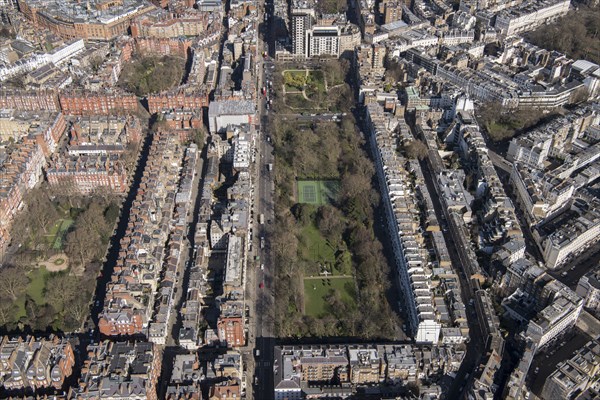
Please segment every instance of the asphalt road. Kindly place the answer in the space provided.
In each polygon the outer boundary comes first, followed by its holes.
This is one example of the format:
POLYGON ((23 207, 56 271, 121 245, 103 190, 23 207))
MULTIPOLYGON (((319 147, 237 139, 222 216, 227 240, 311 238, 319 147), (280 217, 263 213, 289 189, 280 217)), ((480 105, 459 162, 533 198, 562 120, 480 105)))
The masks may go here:
MULTIPOLYGON (((464 383, 465 377, 470 376, 477 366, 480 358, 484 353, 484 348, 483 337, 474 307, 469 305, 469 301, 472 297, 469 288, 464 271, 460 268, 461 264, 452 235, 451 229, 443 233, 449 253, 454 269, 457 270, 461 286, 462 299, 467 311, 467 320, 470 332, 470 340, 466 347, 467 351, 455 378, 445 394, 445 399, 460 399, 464 394, 464 383)), ((436 192, 432 177, 435 176, 430 170, 427 162, 420 162, 422 168, 427 188, 431 195, 436 215, 439 221, 444 221, 442 213, 442 206, 436 192)))
MULTIPOLYGON (((270 142, 270 136, 267 130, 268 112, 265 97, 261 92, 258 103, 258 116, 259 126, 256 145, 255 172, 255 180, 253 254, 259 257, 260 261, 255 262, 253 268, 249 266, 246 293, 251 312, 249 347, 253 349, 252 360, 249 364, 248 372, 253 378, 251 384, 253 398, 263 400, 271 399, 274 393, 273 380, 273 351, 275 343, 274 320, 274 268, 269 255, 270 244, 268 227, 274 219, 274 209, 273 192, 274 188, 273 171, 269 170, 269 164, 274 164, 273 149, 270 142), (259 224, 259 217, 262 213, 264 217, 264 224, 259 224)), ((273 63, 270 59, 262 57, 262 52, 267 51, 270 55, 268 40, 263 40, 271 37, 270 26, 267 20, 262 31, 264 37, 259 37, 258 44, 258 51, 261 56, 257 58, 258 84, 259 89, 266 86, 266 80, 272 81, 273 63)), ((272 1, 265 1, 265 9, 267 13, 272 13, 272 1)), ((259 19, 264 22, 263 10, 259 10, 259 19)))

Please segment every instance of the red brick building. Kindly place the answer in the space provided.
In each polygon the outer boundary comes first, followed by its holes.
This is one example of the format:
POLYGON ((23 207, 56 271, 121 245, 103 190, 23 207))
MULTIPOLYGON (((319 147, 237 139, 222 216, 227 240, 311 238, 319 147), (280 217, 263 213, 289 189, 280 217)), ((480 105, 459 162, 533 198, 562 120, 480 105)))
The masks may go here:
POLYGON ((47 179, 50 185, 62 187, 67 193, 74 193, 91 194, 96 188, 105 187, 116 193, 125 193, 128 189, 128 175, 126 169, 120 160, 116 157, 108 155, 85 155, 87 156, 72 157, 67 160, 57 160, 47 169, 46 174, 47 179))
POLYGON ((43 142, 42 149, 44 152, 45 156, 48 156, 56 150, 57 145, 66 129, 66 121, 62 113, 58 113, 46 130, 44 131, 43 138, 43 142))
POLYGON ((208 92, 179 90, 177 91, 170 91, 156 94, 152 94, 147 97, 149 111, 151 114, 172 109, 189 109, 193 110, 201 109, 208 106, 208 92))
POLYGON ((186 10, 178 14, 174 9, 172 14, 167 18, 163 15, 157 16, 153 14, 149 14, 139 17, 132 21, 131 26, 131 34, 133 38, 147 37, 148 38, 171 38, 199 36, 205 33, 212 20, 210 13, 206 12, 190 12, 190 10, 186 10))
POLYGON ((60 104, 64 113, 68 115, 99 115, 122 114, 136 111, 139 103, 135 94, 116 92, 105 92, 101 93, 91 92, 75 91, 60 93, 59 98, 60 104))
POLYGON ((37 137, 32 138, 26 137, 18 146, 4 165, 4 170, 0 177, 0 227, 9 228, 13 218, 18 208, 21 204, 23 196, 27 190, 33 188, 40 180, 42 176, 42 169, 45 164, 45 158, 37 137))
POLYGON ((231 380, 215 384, 210 387, 208 400, 237 400, 241 398, 241 388, 238 380, 234 379, 231 380))
POLYGON ((5 108, 23 111, 60 111, 60 105, 57 92, 53 90, 21 91, 14 92, 2 90, 4 91, 0 91, 0 108, 5 108))
POLYGON ((197 130, 202 130, 203 128, 202 110, 197 110, 181 109, 179 110, 171 110, 163 114, 164 122, 169 132, 177 133, 181 142, 183 143, 193 138, 194 135, 197 130))
POLYGON ((110 336, 123 336, 139 334, 143 332, 143 320, 137 309, 132 311, 121 311, 117 313, 105 313, 100 317, 98 325, 99 330, 103 335, 110 336))
MULTIPOLYGON (((96 2, 93 8, 105 12, 110 11, 113 17, 108 20, 91 18, 81 18, 81 14, 86 11, 86 3, 79 1, 63 1, 65 9, 72 10, 73 14, 61 12, 63 9, 48 6, 47 2, 40 2, 28 0, 18 0, 19 11, 35 25, 50 30, 65 39, 80 38, 91 40, 112 40, 121 35, 126 34, 130 26, 130 21, 137 16, 142 15, 155 9, 152 5, 146 4, 142 7, 138 7, 134 10, 124 10, 128 13, 118 14, 121 9, 114 6, 123 3, 119 1, 112 1, 96 2)), ((91 7, 88 1, 87 7, 91 7)))
POLYGON ((0 337, 0 353, 4 355, 0 368, 0 381, 6 390, 38 390, 52 387, 59 391, 63 389, 64 382, 72 373, 75 362, 73 349, 69 340, 52 335, 48 339, 29 336, 25 338, 19 337, 0 337), (29 355, 23 357, 24 353, 29 355))
POLYGON ((139 54, 155 54, 163 56, 164 55, 173 55, 186 58, 192 43, 191 39, 179 38, 164 38, 144 37, 144 38, 135 38, 135 45, 136 49, 139 54))
POLYGON ((223 342, 226 342, 228 347, 240 347, 245 345, 245 339, 243 319, 240 315, 236 317, 219 317, 217 324, 217 328, 219 340, 223 342))

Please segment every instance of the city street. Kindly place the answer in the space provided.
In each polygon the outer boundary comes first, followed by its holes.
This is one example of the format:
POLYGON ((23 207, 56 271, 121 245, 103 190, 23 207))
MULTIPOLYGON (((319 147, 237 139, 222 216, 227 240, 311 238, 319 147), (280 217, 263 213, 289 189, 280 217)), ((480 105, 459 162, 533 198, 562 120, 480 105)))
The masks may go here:
MULTIPOLYGON (((467 350, 465 357, 447 394, 447 399, 456 399, 461 398, 464 388, 465 378, 475 370, 480 358, 484 353, 484 343, 476 313, 474 307, 468 305, 471 295, 465 273, 460 267, 461 263, 456 248, 451 228, 444 235, 451 260, 458 274, 460 280, 463 303, 467 305, 467 319, 470 331, 470 340, 466 345, 467 350)), ((429 191, 434 205, 436 216, 439 221, 444 221, 445 217, 442 212, 442 205, 436 192, 429 166, 426 162, 421 162, 426 184, 429 191)))
MULTIPOLYGON (((247 348, 252 350, 246 373, 249 379, 247 397, 257 399, 270 399, 273 395, 273 350, 275 343, 274 320, 274 267, 269 256, 269 227, 274 218, 274 207, 273 196, 274 186, 272 169, 274 161, 273 150, 267 129, 268 121, 267 99, 268 93, 264 95, 260 93, 257 112, 259 124, 257 130, 254 183, 254 216, 252 252, 249 254, 255 258, 255 263, 249 263, 246 282, 246 300, 250 307, 250 322, 247 348)), ((263 51, 268 52, 268 44, 259 36, 257 50, 257 84, 259 89, 268 86, 266 82, 272 80, 272 62, 262 56, 263 51)), ((259 20, 264 22, 263 11, 272 12, 272 6, 268 1, 265 5, 266 10, 259 10, 259 20)))

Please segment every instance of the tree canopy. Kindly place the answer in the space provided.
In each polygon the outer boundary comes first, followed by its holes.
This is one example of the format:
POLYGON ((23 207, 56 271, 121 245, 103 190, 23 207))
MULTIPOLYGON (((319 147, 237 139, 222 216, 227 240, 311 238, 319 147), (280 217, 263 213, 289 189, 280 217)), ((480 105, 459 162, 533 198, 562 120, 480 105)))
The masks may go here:
POLYGON ((578 9, 570 12, 565 16, 558 19, 552 24, 543 25, 539 28, 527 34, 526 38, 534 44, 543 48, 550 50, 556 50, 563 53, 572 58, 589 60, 595 63, 600 63, 600 39, 599 35, 600 23, 600 5, 588 6, 581 4, 578 9))
POLYGON ((134 93, 138 96, 145 96, 151 93, 160 92, 176 86, 181 82, 183 76, 185 65, 185 59, 173 56, 165 56, 161 57, 151 56, 149 57, 135 58, 124 66, 119 80, 118 85, 126 90, 134 93))

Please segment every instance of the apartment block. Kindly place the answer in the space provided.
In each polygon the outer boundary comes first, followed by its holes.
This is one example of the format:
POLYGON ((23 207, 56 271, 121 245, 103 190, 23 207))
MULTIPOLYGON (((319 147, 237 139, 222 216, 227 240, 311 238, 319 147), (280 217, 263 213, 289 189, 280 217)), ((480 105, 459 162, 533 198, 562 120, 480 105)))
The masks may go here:
POLYGON ((311 29, 314 23, 315 15, 314 4, 307 1, 295 1, 292 5, 290 16, 292 44, 292 53, 296 55, 305 55, 307 51, 306 36, 307 31, 311 29))
POLYGON ((61 92, 59 96, 60 105, 65 115, 110 115, 135 112, 139 105, 137 98, 134 94, 124 93, 114 91, 94 92, 71 91, 67 92, 61 92))
POLYGON ((225 316, 221 315, 217 322, 217 328, 219 340, 224 343, 229 347, 239 347, 244 346, 246 342, 245 337, 243 316, 225 316))
POLYGON ((42 170, 46 163, 41 143, 41 136, 26 136, 17 144, 16 149, 0 166, 0 249, 4 248, 10 241, 8 234, 10 230, 14 217, 23 205, 22 201, 27 191, 33 188, 42 178, 42 170))
POLYGON ((76 118, 71 125, 69 142, 66 153, 52 158, 46 171, 46 176, 50 184, 54 186, 60 186, 67 192, 89 194, 101 187, 107 188, 116 193, 126 193, 129 188, 129 172, 126 167, 123 156, 127 151, 127 144, 140 142, 142 130, 139 121, 134 117, 89 116, 76 118))
POLYGON ((69 391, 68 398, 76 400, 96 400, 100 399, 115 400, 137 399, 142 400, 158 400, 157 385, 161 370, 162 353, 160 349, 151 343, 145 342, 102 341, 96 344, 88 345, 78 384, 69 391))
POLYGON ((168 130, 177 134, 182 142, 194 139, 195 133, 203 129, 203 118, 201 109, 175 109, 171 110, 164 110, 162 113, 162 117, 164 122, 168 128, 168 130))
POLYGON ((576 290, 577 294, 584 299, 584 307, 588 309, 597 315, 600 315, 600 270, 596 269, 589 272, 580 278, 576 290))
POLYGON ((241 386, 239 380, 235 379, 230 379, 230 380, 215 384, 210 387, 208 400, 237 400, 241 398, 241 386))
POLYGON ((338 57, 340 53, 340 28, 337 26, 324 26, 316 25, 306 31, 306 37, 305 42, 307 47, 305 50, 305 54, 306 58, 323 56, 338 57))
POLYGON ((41 143, 44 154, 48 156, 55 151, 62 136, 66 129, 66 121, 62 113, 56 112, 39 111, 35 112, 6 109, 0 111, 0 142, 4 142, 11 140, 17 144, 24 136, 40 136, 42 139, 41 143))
MULTIPOLYGON (((583 347, 576 352, 574 356, 569 359, 558 364, 556 369, 547 379, 542 390, 542 399, 560 399, 574 398, 577 394, 581 394, 583 399, 588 398, 585 395, 586 390, 590 389, 597 384, 600 371, 600 343, 595 340, 589 342, 583 347)), ((592 391, 591 396, 595 396, 592 391)))
POLYGON ((582 309, 583 303, 582 299, 574 292, 567 288, 565 288, 558 293, 554 299, 547 307, 540 311, 536 318, 530 321, 526 331, 526 333, 537 345, 540 349, 558 336, 563 334, 575 324, 582 309))
POLYGON ((24 338, 4 336, 0 341, 0 385, 6 389, 19 391, 24 390, 36 391, 51 388, 62 391, 65 380, 72 374, 75 363, 75 358, 72 345, 67 339, 52 335, 48 338, 36 338, 30 335, 24 338))
POLYGON ((209 13, 201 12, 190 12, 174 17, 162 12, 158 13, 149 13, 142 16, 138 17, 131 21, 131 33, 134 38, 142 37, 163 38, 178 38, 184 36, 199 36, 205 31, 212 22, 215 17, 209 13))
POLYGON ((377 349, 349 348, 350 376, 350 381, 354 384, 373 384, 381 382, 385 379, 383 359, 378 353, 377 349))
POLYGON ((171 38, 155 37, 137 37, 135 40, 135 45, 136 51, 140 54, 152 54, 161 56, 168 55, 172 55, 184 58, 188 56, 189 50, 192 44, 192 40, 184 37, 171 38))
POLYGON ((363 344, 275 346, 275 361, 279 367, 274 371, 275 381, 275 400, 292 399, 315 398, 322 396, 341 398, 349 398, 362 390, 376 395, 381 386, 387 384, 420 384, 426 380, 435 381, 437 376, 457 371, 464 355, 464 351, 456 351, 450 346, 438 346, 389 343, 391 344, 363 344))
POLYGON ((516 7, 501 11, 497 15, 494 27, 500 31, 503 36, 509 36, 535 29, 537 27, 561 16, 566 15, 569 10, 570 4, 570 0, 545 0, 534 4, 525 2, 516 7))
POLYGON ((56 112, 61 110, 60 104, 57 91, 49 89, 45 89, 43 90, 18 91, 0 90, 0 108, 5 109, 12 109, 22 111, 49 111, 56 112))
POLYGON ((80 38, 90 40, 111 40, 127 32, 133 18, 153 10, 154 6, 140 0, 125 0, 118 3, 101 1, 93 1, 83 4, 73 0, 59 3, 49 3, 43 0, 18 0, 19 9, 28 19, 41 28, 46 28, 66 39, 80 38), (91 10, 97 11, 91 14, 91 10))
POLYGON ((179 354, 175 356, 172 368, 171 379, 166 391, 166 399, 171 400, 187 399, 188 400, 202 400, 202 395, 200 381, 202 373, 201 365, 197 354, 179 354))
POLYGON ((115 193, 126 193, 129 188, 129 174, 121 158, 116 154, 111 155, 91 154, 86 155, 70 156, 56 160, 50 164, 46 170, 46 176, 50 185, 61 187, 67 193, 75 193, 90 194, 100 188, 106 188, 115 193))
POLYGON ((208 93, 206 93, 201 90, 188 88, 189 89, 179 89, 155 94, 151 94, 147 96, 149 112, 152 114, 166 110, 177 110, 181 109, 194 110, 198 110, 208 106, 208 93))
POLYGON ((574 255, 579 253, 598 241, 600 238, 600 200, 593 198, 587 201, 582 199, 575 201, 571 207, 570 212, 566 213, 563 218, 560 218, 560 224, 554 221, 539 228, 538 232, 546 232, 552 232, 542 240, 542 253, 545 261, 548 268, 553 269, 557 268, 565 263, 574 255))

